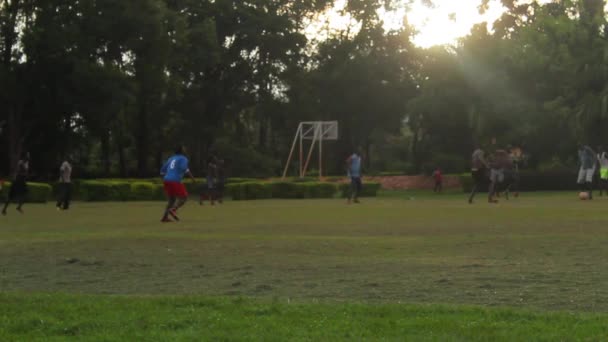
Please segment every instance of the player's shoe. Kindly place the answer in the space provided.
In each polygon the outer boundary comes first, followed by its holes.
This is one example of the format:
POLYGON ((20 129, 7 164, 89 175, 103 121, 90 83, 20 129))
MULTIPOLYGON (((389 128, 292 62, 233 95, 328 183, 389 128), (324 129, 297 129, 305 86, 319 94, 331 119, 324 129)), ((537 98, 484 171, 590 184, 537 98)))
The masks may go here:
POLYGON ((24 212, 22 208, 18 207, 16 209, 20 214, 24 214, 24 212))
POLYGON ((162 223, 169 223, 173 222, 172 220, 167 217, 163 217, 161 220, 162 223))
POLYGON ((169 215, 175 220, 178 221, 180 221, 179 217, 177 215, 177 210, 174 208, 172 208, 168 210, 169 215))

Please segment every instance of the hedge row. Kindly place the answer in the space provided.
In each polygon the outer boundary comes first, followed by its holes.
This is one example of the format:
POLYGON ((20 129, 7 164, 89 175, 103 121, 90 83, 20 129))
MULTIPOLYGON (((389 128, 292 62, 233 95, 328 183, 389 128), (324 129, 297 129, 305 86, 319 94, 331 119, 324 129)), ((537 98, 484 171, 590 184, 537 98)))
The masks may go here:
MULTIPOLYGON (((229 184, 227 187, 227 195, 231 197, 235 200, 244 200, 267 199, 271 198, 280 199, 293 199, 334 198, 338 192, 345 198, 350 194, 350 184, 339 184, 320 182, 246 182, 238 184, 229 184)), ((380 183, 365 183, 360 197, 375 197, 380 187, 380 183)))
MULTIPOLYGON (((26 199, 27 202, 32 203, 46 203, 52 196, 52 188, 49 184, 41 183, 28 183, 28 193, 26 199)), ((11 183, 9 182, 5 182, 0 191, 0 198, 3 202, 8 196, 9 190, 11 183)))
MULTIPOLYGON (((226 185, 226 196, 231 197, 235 200, 275 199, 303 199, 334 198, 338 192, 343 197, 350 195, 350 185, 321 182, 256 182, 246 181, 244 182, 231 182, 226 185)), ((73 199, 92 202, 109 201, 150 201, 165 200, 163 184, 147 181, 95 180, 73 182, 72 187, 73 199)), ((57 193, 57 184, 52 185, 40 183, 28 183, 29 192, 27 201, 42 203, 54 198, 57 193)), ((365 183, 360 197, 369 197, 376 196, 380 187, 380 183, 365 183)), ((205 185, 198 183, 186 183, 187 190, 193 195, 197 195, 205 185)), ((11 183, 6 183, 0 193, 0 199, 6 198, 11 183)))

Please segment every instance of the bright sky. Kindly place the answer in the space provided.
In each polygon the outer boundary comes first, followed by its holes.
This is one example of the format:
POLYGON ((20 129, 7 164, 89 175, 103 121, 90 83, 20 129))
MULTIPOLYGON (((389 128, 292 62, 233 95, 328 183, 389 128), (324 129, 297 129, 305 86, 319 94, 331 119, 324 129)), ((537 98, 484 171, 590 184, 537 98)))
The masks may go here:
MULTIPOLYGON (((483 22, 492 23, 502 15, 504 8, 497 2, 491 2, 490 8, 482 15, 479 14, 478 7, 480 0, 434 0, 434 8, 430 8, 423 5, 418 1, 412 8, 411 12, 408 15, 408 20, 416 29, 419 33, 414 39, 414 43, 423 47, 453 43, 459 38, 467 35, 475 24, 483 22)), ((398 22, 393 18, 385 16, 385 23, 395 26, 390 28, 395 28, 398 22)))
MULTIPOLYGON (((481 0, 433 0, 434 7, 430 8, 422 4, 422 0, 416 0, 407 15, 407 19, 416 29, 418 33, 413 42, 422 47, 429 47, 434 45, 449 44, 453 43, 459 38, 468 34, 473 25, 483 22, 492 23, 501 16, 503 9, 499 1, 492 1, 489 10, 483 15, 479 15, 478 6, 481 0)), ((346 0, 337 0, 335 9, 319 20, 326 23, 328 30, 341 30, 349 25, 350 18, 340 15, 340 9, 344 7, 346 0)), ((406 9, 386 13, 383 10, 380 14, 385 22, 386 29, 395 29, 402 25, 406 9)), ((323 27, 322 23, 311 28, 311 32, 323 27)), ((403 0, 404 6, 407 1, 403 0)))

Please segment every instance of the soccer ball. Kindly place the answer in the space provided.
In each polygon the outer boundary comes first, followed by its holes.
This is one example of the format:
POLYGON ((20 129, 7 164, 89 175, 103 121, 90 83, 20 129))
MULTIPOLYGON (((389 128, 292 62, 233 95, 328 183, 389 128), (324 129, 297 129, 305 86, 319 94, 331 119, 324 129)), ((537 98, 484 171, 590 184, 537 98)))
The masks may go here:
POLYGON ((589 195, 588 192, 580 192, 579 195, 579 199, 585 201, 583 200, 587 200, 589 199, 589 195))

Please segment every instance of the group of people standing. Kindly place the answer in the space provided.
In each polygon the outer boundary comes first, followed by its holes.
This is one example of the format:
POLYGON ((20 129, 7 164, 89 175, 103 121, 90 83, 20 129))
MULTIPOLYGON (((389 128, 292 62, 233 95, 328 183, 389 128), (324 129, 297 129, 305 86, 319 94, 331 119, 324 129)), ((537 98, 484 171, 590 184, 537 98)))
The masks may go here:
MULTIPOLYGON (((497 148, 487 156, 481 146, 477 146, 472 155, 472 162, 471 173, 473 180, 473 186, 468 201, 471 205, 473 203, 476 193, 484 187, 485 183, 489 181, 488 192, 488 203, 497 203, 499 194, 504 192, 508 200, 510 192, 514 192, 515 198, 519 195, 518 191, 519 183, 519 167, 522 157, 521 149, 514 147, 508 147, 507 149, 497 148)), ((495 140, 492 145, 496 145, 495 140)))
POLYGON ((580 167, 579 169, 577 183, 582 194, 586 193, 586 199, 593 200, 593 188, 594 180, 598 175, 598 186, 600 195, 601 197, 605 191, 608 196, 608 152, 602 147, 598 147, 597 152, 587 145, 580 144, 578 150, 578 156, 580 167))

